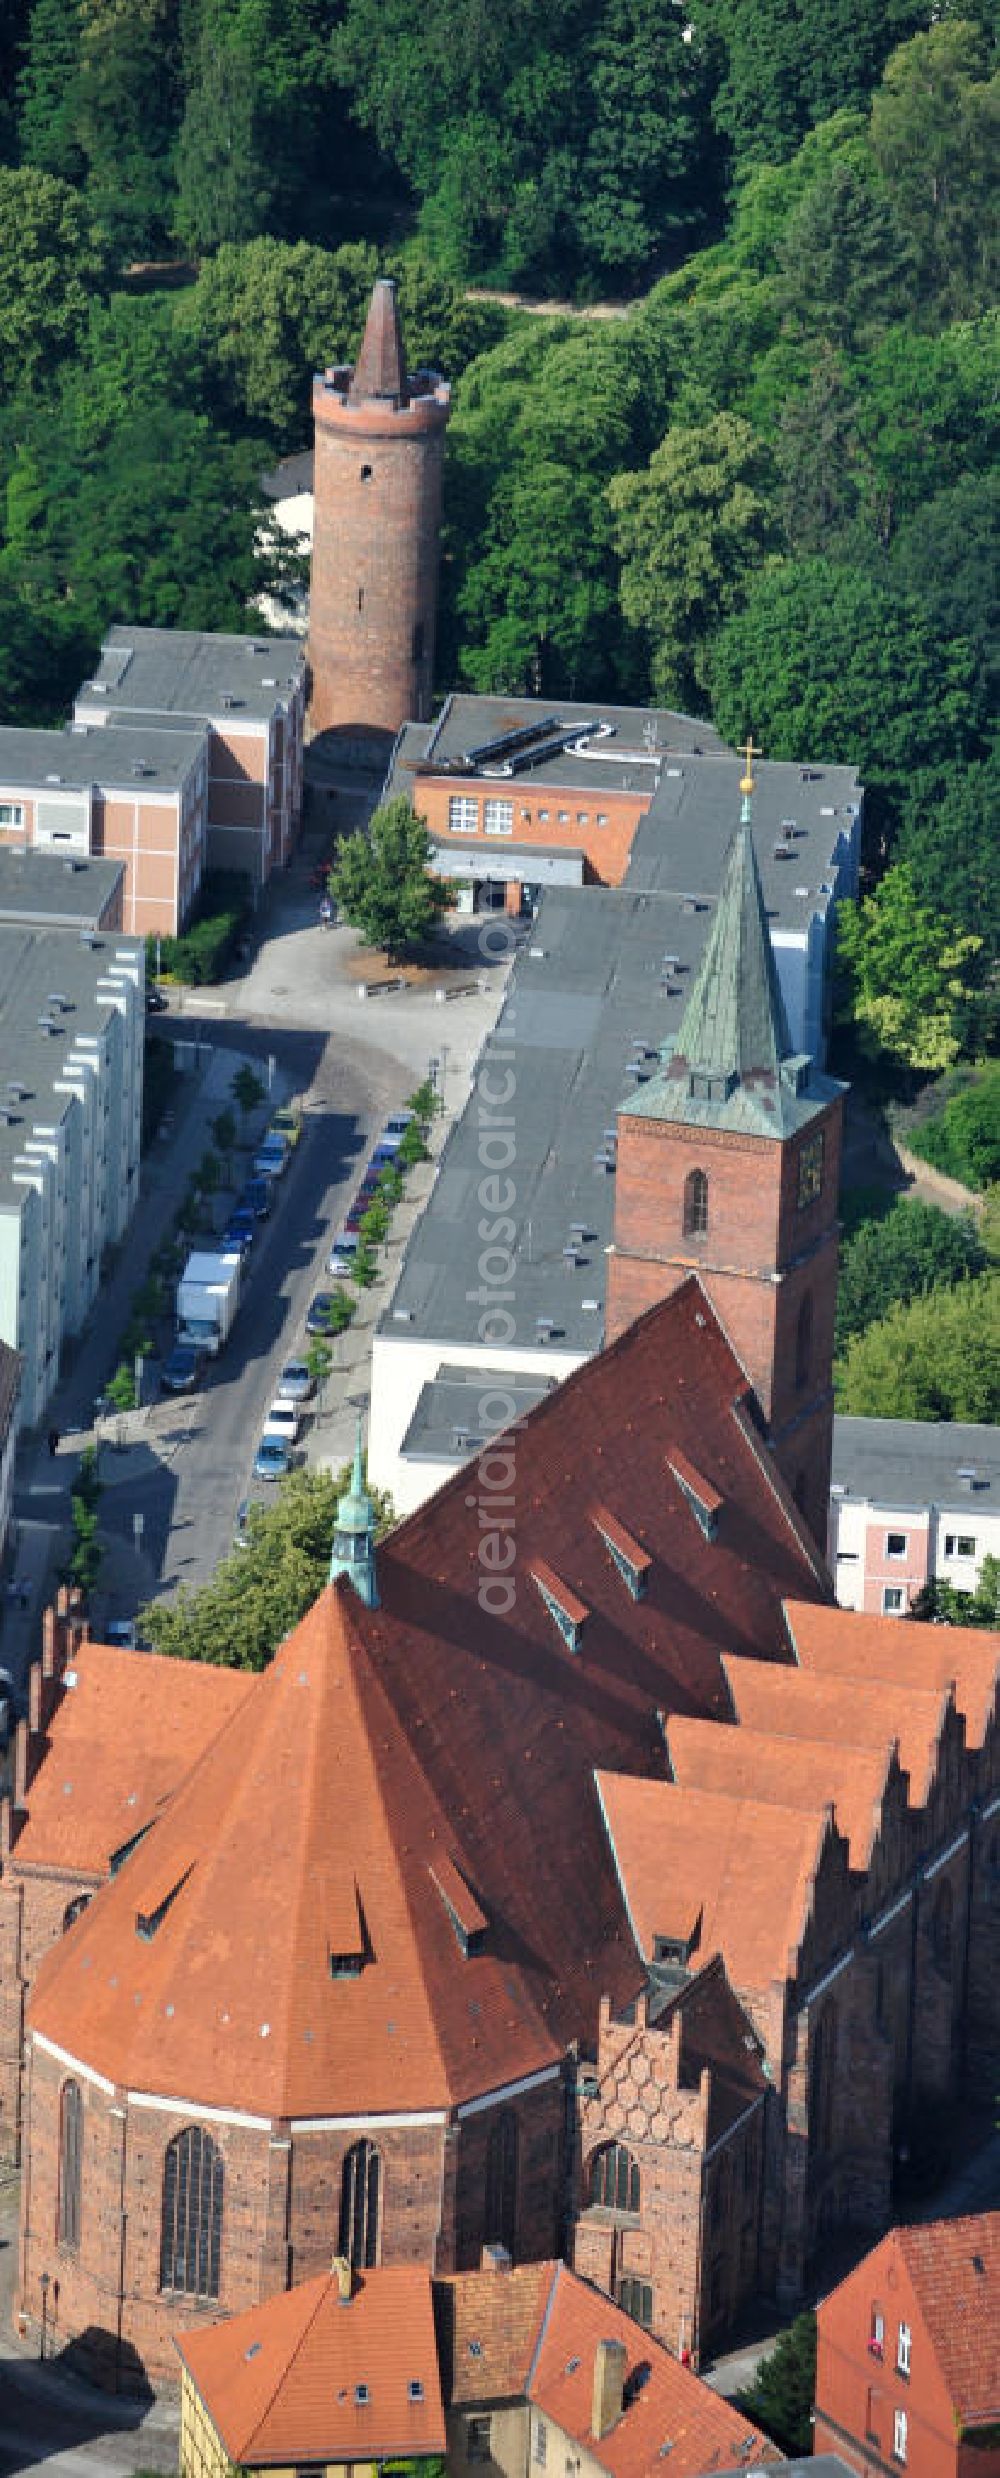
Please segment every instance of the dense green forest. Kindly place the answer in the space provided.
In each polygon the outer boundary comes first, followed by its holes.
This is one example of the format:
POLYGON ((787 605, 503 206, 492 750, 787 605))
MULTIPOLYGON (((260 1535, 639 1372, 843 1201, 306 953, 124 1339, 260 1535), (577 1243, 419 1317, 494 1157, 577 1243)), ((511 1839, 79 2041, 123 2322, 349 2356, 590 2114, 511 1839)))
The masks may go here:
POLYGON ((239 626, 253 582, 262 465, 308 442, 311 369, 354 349, 375 269, 398 275, 411 351, 451 376, 439 683, 680 702, 779 755, 856 761, 868 789, 870 903, 844 953, 855 1041, 917 1076, 989 1048, 995 1026, 1000 870, 996 832, 997 536, 996 0, 688 0, 524 0, 487 9, 440 0, 8 0, 0 12, 0 348, 0 718, 56 718, 109 619, 239 626), (563 300, 566 314, 536 317, 476 293, 511 283, 563 300), (609 292, 619 314, 584 319, 581 308, 609 292))

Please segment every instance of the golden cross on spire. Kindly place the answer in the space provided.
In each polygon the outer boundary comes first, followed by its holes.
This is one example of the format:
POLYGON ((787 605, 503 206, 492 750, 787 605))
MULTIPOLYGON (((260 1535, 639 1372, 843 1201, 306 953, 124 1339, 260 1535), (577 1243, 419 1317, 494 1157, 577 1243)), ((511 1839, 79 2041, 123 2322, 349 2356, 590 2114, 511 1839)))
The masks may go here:
POLYGON ((752 734, 748 735, 743 751, 746 762, 746 771, 740 783, 740 791, 746 796, 751 796, 755 788, 753 769, 753 757, 762 755, 762 749, 753 743, 752 734))

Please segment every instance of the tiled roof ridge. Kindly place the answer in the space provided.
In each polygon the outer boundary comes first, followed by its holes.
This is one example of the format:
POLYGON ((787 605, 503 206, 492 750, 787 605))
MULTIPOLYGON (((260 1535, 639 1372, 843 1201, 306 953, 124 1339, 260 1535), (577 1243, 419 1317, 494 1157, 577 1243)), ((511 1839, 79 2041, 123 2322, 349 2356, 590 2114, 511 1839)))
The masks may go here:
MULTIPOLYGON (((954 1705, 953 1687, 907 1687, 904 1681, 874 1681, 869 1684, 892 1686, 904 1696, 911 1715, 916 1701, 934 1710, 933 1738, 935 1747, 939 1746, 949 1711, 954 1705)), ((779 1666, 748 1658, 743 1654, 722 1653, 721 1662, 737 1725, 741 1726, 738 1688, 740 1676, 757 1679, 763 1671, 779 1666)), ((911 1766, 902 1760, 900 1732, 894 1715, 885 1725, 884 1736, 878 1743, 895 1752, 909 1785, 909 1804, 925 1805, 930 1782, 930 1758, 921 1784, 915 1786, 911 1766)), ((849 1673, 832 1673, 795 1666, 794 1677, 807 1689, 838 1688, 857 1691, 860 1681, 849 1673)), ((859 1733, 858 1738, 841 1740, 842 1745, 853 1745, 870 1752, 873 1740, 859 1733)), ((774 1734, 788 1737, 789 1743, 797 1743, 799 1734, 791 1729, 787 1733, 776 1730, 774 1734)), ((790 1692, 794 1698, 796 1690, 789 1679, 790 1692)))
POLYGON ((318 2319, 329 2299, 337 2275, 330 2271, 317 2283, 317 2295, 299 2328, 298 2334, 280 2369, 276 2374, 270 2396, 260 2411, 253 2426, 242 2438, 236 2449, 236 2456, 241 2462, 250 2459, 256 2441, 261 2436, 275 2407, 280 2394, 287 2384, 318 2319))
MULTIPOLYGON (((414 1889, 420 1863, 411 1870, 401 1862, 405 1852, 399 1847, 403 1825, 383 1799, 380 1767, 376 1756, 371 1721, 365 1705, 361 1679, 380 1707, 383 1725, 394 1734, 409 1766, 417 1773, 424 1797, 440 1820, 440 1845, 443 1856, 456 1846, 455 1838, 386 1689, 375 1660, 371 1658, 364 1618, 377 1636, 379 1625, 378 1613, 359 1602, 346 1576, 326 1588, 325 1598, 340 1605, 344 1620, 345 1648, 357 1723, 370 1755, 378 1811, 387 1840, 425 1992, 430 2039, 442 2081, 453 2096, 453 2080, 439 2032, 435 2008, 428 1989, 420 1926, 414 1907, 414 1889)), ((364 1883, 358 1885, 360 1906, 364 1909, 364 1883)), ((425 1854, 428 1866, 434 1851, 430 1849, 425 1854)), ((309 1888, 303 1885, 303 1899, 307 1901, 309 1888)))
MULTIPOLYGON (((720 1827, 714 1843, 715 1878, 703 1884, 701 1915, 706 1935, 706 1960, 718 1952, 735 1993, 739 1995, 734 1973, 715 1920, 720 1904, 739 1879, 739 1849, 751 1825, 757 1825, 762 1835, 773 1834, 776 1818, 784 1818, 801 1862, 791 1883, 784 1881, 780 1889, 787 1899, 787 1925, 792 1933, 798 1920, 797 1946, 787 1945, 787 1975, 794 1976, 793 1952, 799 1951, 811 1908, 811 1899, 827 1842, 833 1837, 847 1844, 837 1825, 829 1801, 819 1813, 756 1801, 745 1793, 689 1788, 674 1781, 641 1779, 631 1774, 610 1775, 596 1775, 606 1827, 624 1892, 628 1874, 618 1855, 614 1824, 606 1803, 606 1789, 611 1781, 634 1785, 639 1794, 657 1794, 662 1801, 690 1802, 689 1813, 694 1816, 699 1806, 721 1810, 720 1827)), ((631 1920, 632 1906, 626 1895, 626 1905, 631 1920)))
POLYGON ((567 2267, 558 2259, 552 2267, 552 2273, 544 2303, 539 2318, 525 2383, 525 2396, 530 2400, 543 2346, 552 2317, 563 2271, 567 2267))
MULTIPOLYGON (((732 1722, 694 1714, 677 1713, 670 1717, 667 1733, 668 1750, 672 1766, 686 1743, 697 1753, 698 1745, 708 1745, 708 1732, 717 1740, 722 1736, 748 1751, 751 1762, 757 1754, 763 1765, 771 1754, 780 1749, 782 1765, 794 1772, 796 1762, 822 1757, 832 1765, 838 1752, 829 1740, 800 1737, 784 1740, 775 1732, 738 1721, 732 1722)), ((881 1767, 880 1786, 871 1802, 869 1835, 865 1864, 870 1861, 872 1848, 880 1830, 882 1808, 894 1763, 899 1767, 899 1740, 893 1737, 882 1747, 858 1745, 851 1753, 881 1767)), ((719 1781, 679 1780, 674 1768, 675 1786, 707 1789, 716 1794, 735 1797, 755 1794, 719 1781)), ((829 1799, 818 1799, 816 1812, 830 1806, 842 1837, 850 1839, 837 1808, 839 1803, 834 1789, 829 1799)))
MULTIPOLYGON (((733 1399, 731 1415, 782 1511, 803 1554, 807 1557, 817 1583, 821 1586, 824 1605, 835 1605, 834 1585, 828 1568, 820 1550, 806 1526, 778 1464, 768 1447, 747 1405, 747 1396, 754 1398, 754 1390, 748 1375, 743 1393, 733 1399)), ((790 1604, 782 1602, 782 1610, 790 1647, 793 1648, 786 1612, 790 1604)), ((801 1603, 805 1608, 815 1604, 801 1603)))

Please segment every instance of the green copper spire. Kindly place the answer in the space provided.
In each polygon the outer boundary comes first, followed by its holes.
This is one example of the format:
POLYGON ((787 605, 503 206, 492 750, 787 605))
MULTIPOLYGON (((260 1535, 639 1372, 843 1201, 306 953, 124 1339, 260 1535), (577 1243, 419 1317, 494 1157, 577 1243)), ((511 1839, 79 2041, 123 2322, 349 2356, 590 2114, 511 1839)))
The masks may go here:
POLYGON ((713 924, 674 1045, 672 1065, 675 1071, 682 1062, 693 1075, 711 1080, 714 1098, 724 1098, 721 1087, 762 1075, 776 1080, 781 1062, 791 1055, 791 1042, 772 949, 749 824, 741 823, 730 846, 713 924))
POLYGON ((347 1574, 360 1598, 370 1607, 378 1606, 378 1595, 375 1550, 375 1509, 366 1489, 361 1418, 359 1413, 350 1488, 338 1501, 328 1580, 334 1582, 340 1574, 347 1574))
POLYGON ((742 815, 728 850, 716 912, 675 1040, 661 1049, 661 1069, 620 1105, 620 1114, 785 1138, 807 1123, 840 1090, 808 1057, 794 1055, 769 931, 749 819, 753 792, 752 745, 747 745, 747 771, 741 783, 742 815))

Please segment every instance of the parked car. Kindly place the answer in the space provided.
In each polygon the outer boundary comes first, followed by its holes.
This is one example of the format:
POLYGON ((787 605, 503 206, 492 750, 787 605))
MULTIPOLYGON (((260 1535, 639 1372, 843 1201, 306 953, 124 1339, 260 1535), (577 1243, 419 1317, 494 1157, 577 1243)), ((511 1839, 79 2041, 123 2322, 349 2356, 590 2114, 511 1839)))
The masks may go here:
POLYGON ((131 1619, 117 1618, 109 1618, 105 1622, 99 1638, 107 1644, 135 1651, 138 1642, 135 1621, 131 1619))
POLYGON ((349 1276, 359 1243, 358 1233, 344 1228, 338 1232, 332 1244, 327 1261, 327 1271, 332 1278, 343 1279, 349 1276))
POLYGON ((283 1437, 289 1446, 295 1445, 298 1437, 300 1421, 299 1409, 296 1403, 280 1396, 272 1402, 265 1419, 263 1429, 263 1436, 277 1435, 283 1437))
POLYGON ((249 1217, 245 1218, 233 1218, 227 1225, 219 1244, 221 1254, 236 1253, 242 1256, 246 1254, 252 1245, 254 1236, 254 1225, 249 1217))
POLYGON ((178 1342, 173 1347, 160 1372, 160 1385, 171 1392, 185 1392, 196 1388, 203 1369, 203 1356, 194 1345, 178 1342))
POLYGON ((273 1192, 271 1179, 254 1176, 246 1184, 238 1202, 237 1217, 245 1210, 251 1214, 254 1219, 265 1218, 271 1211, 273 1203, 273 1192))
POLYGON ((288 1441, 282 1436, 266 1432, 261 1438, 254 1458, 253 1471, 255 1477, 267 1481, 276 1481, 287 1475, 291 1468, 291 1451, 288 1441))
POLYGON ((252 1162, 252 1172, 254 1177, 278 1178, 285 1172, 289 1158, 288 1147, 280 1137, 266 1136, 254 1155, 252 1162))
POLYGON ((286 1105, 276 1111, 272 1119, 268 1133, 280 1137, 289 1148, 293 1148, 298 1144, 302 1131, 301 1112, 290 1105, 286 1105))
POLYGON ((306 1330, 310 1335, 328 1336, 332 1331, 327 1312, 333 1309, 334 1295, 329 1292, 319 1292, 313 1298, 305 1319, 306 1330))
POLYGON ((162 1012, 167 1010, 169 1003, 168 997, 162 990, 155 986, 151 986, 147 989, 145 1000, 146 1012, 150 1014, 162 1012))
POLYGON ((295 1403, 309 1400, 314 1392, 314 1380, 306 1363, 302 1361, 291 1361, 282 1368, 278 1381, 277 1392, 278 1399, 295 1403))
POLYGON ((380 1175, 386 1170, 397 1168, 399 1147, 402 1139, 392 1138, 382 1138, 376 1146, 371 1159, 370 1168, 380 1175))

